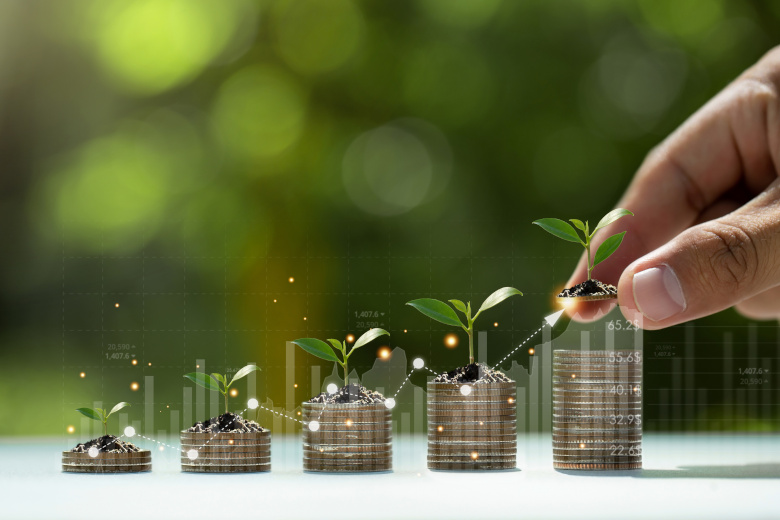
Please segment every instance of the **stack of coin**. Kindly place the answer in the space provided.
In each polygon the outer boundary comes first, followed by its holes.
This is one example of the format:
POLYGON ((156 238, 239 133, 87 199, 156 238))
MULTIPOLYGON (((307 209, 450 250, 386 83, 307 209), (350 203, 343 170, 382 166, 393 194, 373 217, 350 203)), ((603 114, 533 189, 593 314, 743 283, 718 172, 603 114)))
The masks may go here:
POLYGON ((592 470, 607 470, 640 469, 642 464, 642 353, 638 351, 585 351, 555 350, 553 358, 553 460, 555 469, 592 470))
POLYGON ((428 468, 435 470, 490 470, 511 469, 516 467, 516 382, 499 382, 468 384, 461 384, 428 382, 427 388, 428 392, 427 416, 428 422, 428 468))
POLYGON ((305 403, 303 405, 303 465, 305 471, 318 472, 372 472, 392 470, 392 432, 391 413, 384 403, 358 404, 305 403))
POLYGON ((87 473, 130 473, 151 471, 151 452, 145 449, 144 451, 125 453, 117 453, 99 452, 94 456, 88 453, 78 453, 70 451, 63 452, 62 467, 62 472, 87 473))
POLYGON ((270 432, 266 430, 261 432, 234 433, 230 432, 204 432, 200 433, 183 431, 180 435, 181 447, 181 468, 185 472, 228 473, 266 472, 271 470, 271 453, 270 432))

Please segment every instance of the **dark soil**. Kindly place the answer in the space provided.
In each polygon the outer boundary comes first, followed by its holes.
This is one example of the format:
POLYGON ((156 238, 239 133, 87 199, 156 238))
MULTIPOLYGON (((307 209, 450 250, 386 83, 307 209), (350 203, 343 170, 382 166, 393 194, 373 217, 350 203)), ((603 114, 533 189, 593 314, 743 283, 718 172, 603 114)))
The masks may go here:
POLYGON ((247 420, 239 415, 228 412, 221 415, 202 422, 197 422, 186 431, 196 433, 239 433, 260 432, 267 431, 256 422, 247 420))
POLYGON ((473 383, 475 384, 497 382, 512 382, 504 373, 490 368, 486 365, 482 363, 474 363, 439 375, 432 382, 441 383, 473 383))
POLYGON ((70 451, 77 453, 87 453, 91 447, 97 447, 100 452, 111 453, 125 453, 138 452, 142 451, 140 448, 129 442, 123 441, 112 435, 108 435, 95 439, 91 440, 86 443, 79 444, 70 451))
POLYGON ((610 284, 605 284, 597 280, 591 279, 576 285, 570 288, 564 290, 557 296, 562 298, 569 297, 602 296, 612 296, 617 297, 617 288, 610 284))
POLYGON ((380 393, 367 389, 361 385, 352 383, 347 386, 341 387, 338 391, 333 394, 329 394, 324 392, 316 396, 309 400, 310 403, 345 404, 349 403, 356 404, 367 404, 385 402, 385 397, 380 393))

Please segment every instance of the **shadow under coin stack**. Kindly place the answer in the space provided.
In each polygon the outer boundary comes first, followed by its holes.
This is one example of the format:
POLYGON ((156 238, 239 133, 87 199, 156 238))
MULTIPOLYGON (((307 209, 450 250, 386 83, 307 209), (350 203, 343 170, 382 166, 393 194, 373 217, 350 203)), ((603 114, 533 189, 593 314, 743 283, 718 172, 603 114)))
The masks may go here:
POLYGON ((428 468, 434 470, 493 470, 512 469, 516 467, 517 440, 516 435, 516 382, 495 382, 472 384, 441 383, 429 381, 427 386, 428 392, 428 468))
POLYGON ((181 467, 183 472, 231 473, 268 472, 271 468, 271 454, 270 431, 236 433, 230 432, 209 433, 181 432, 180 436, 181 446, 181 467))
POLYGON ((587 351, 555 350, 553 358, 553 453, 554 468, 566 470, 617 470, 642 469, 642 354, 638 351, 587 351))
POLYGON ((391 412, 383 402, 364 404, 334 403, 316 403, 304 402, 302 407, 303 413, 303 466, 305 471, 316 472, 375 472, 392 470, 392 435, 391 412), (313 430, 308 426, 315 421, 318 427, 313 430))

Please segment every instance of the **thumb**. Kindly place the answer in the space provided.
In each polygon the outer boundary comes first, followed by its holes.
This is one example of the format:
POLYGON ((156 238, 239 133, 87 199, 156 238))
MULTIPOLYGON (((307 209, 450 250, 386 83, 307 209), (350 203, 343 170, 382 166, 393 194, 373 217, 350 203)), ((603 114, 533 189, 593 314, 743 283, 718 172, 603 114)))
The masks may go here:
POLYGON ((660 329, 721 311, 764 291, 780 284, 780 181, 775 181, 767 190, 738 210, 723 217, 688 229, 660 248, 633 262, 622 273, 618 287, 618 301, 625 316, 632 321, 638 319, 645 329, 660 329))

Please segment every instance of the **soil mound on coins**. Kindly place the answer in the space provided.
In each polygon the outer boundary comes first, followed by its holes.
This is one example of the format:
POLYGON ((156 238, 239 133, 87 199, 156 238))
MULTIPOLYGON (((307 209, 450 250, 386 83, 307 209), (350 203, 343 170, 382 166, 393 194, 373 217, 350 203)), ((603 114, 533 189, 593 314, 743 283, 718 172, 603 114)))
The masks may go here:
POLYGON ((107 435, 91 440, 85 443, 78 444, 71 452, 78 453, 88 453, 90 448, 95 447, 102 453, 129 453, 142 451, 140 448, 129 442, 122 441, 117 437, 113 435, 107 435))
POLYGON ((482 383, 505 382, 513 381, 503 373, 499 371, 492 369, 483 363, 473 363, 439 375, 432 382, 441 383, 449 383, 453 384, 468 383, 478 384, 482 383))
POLYGON ((262 432, 266 430, 257 423, 245 419, 239 415, 228 412, 217 417, 213 417, 206 421, 197 422, 187 430, 187 432, 198 433, 239 433, 262 432))
POLYGON ((352 383, 338 389, 335 393, 331 394, 324 392, 310 399, 309 403, 344 404, 367 404, 384 402, 386 399, 382 394, 368 389, 361 385, 352 383))

